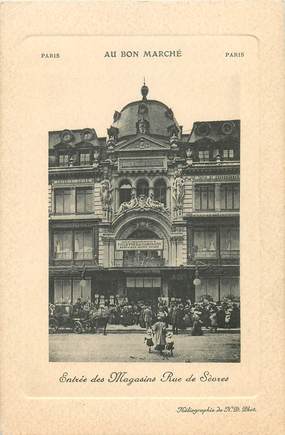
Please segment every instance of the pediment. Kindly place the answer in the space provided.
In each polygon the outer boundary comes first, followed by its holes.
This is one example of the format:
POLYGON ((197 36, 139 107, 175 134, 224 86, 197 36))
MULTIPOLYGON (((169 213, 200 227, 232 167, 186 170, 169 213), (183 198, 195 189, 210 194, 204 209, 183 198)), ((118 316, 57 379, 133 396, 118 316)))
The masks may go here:
POLYGON ((117 144, 115 151, 123 151, 121 152, 130 151, 161 151, 165 150, 165 151, 170 149, 170 144, 153 138, 145 135, 141 135, 141 136, 133 138, 129 141, 125 141, 122 143, 117 144))

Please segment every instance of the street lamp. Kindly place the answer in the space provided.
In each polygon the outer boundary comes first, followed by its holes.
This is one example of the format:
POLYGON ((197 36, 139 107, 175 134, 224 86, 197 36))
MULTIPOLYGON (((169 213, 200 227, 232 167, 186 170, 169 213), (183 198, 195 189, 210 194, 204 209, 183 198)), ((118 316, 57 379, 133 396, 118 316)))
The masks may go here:
POLYGON ((196 286, 194 287, 199 286, 201 285, 201 281, 199 277, 199 274, 198 267, 196 264, 195 271, 195 276, 193 282, 193 284, 196 286))

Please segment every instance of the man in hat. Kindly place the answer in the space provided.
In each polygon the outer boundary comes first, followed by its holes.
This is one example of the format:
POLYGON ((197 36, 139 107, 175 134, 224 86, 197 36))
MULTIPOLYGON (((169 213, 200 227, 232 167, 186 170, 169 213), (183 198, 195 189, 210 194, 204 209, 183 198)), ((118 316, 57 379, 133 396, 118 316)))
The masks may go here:
POLYGON ((153 315, 152 311, 150 307, 151 306, 146 306, 146 308, 144 310, 143 317, 145 325, 146 330, 149 330, 147 329, 151 328, 153 315))

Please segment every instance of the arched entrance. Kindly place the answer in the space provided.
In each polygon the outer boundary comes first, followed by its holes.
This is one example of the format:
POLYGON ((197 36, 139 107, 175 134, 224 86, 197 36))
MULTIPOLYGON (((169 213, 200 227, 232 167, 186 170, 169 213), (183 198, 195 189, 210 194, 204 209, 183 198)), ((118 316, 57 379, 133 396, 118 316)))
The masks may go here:
POLYGON ((124 271, 125 281, 125 295, 130 303, 136 303, 140 301, 151 304, 157 303, 158 297, 167 296, 167 287, 168 283, 163 279, 163 267, 168 264, 170 243, 170 226, 167 221, 156 213, 145 215, 143 213, 130 215, 119 223, 115 231, 115 265, 124 271))

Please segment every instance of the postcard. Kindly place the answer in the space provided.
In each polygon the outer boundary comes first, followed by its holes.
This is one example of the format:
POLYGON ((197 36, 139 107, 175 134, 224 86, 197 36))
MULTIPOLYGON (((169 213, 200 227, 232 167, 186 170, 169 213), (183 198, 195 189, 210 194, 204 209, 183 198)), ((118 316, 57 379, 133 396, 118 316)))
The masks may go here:
POLYGON ((281 369, 284 358, 284 315, 281 301, 284 288, 284 167, 281 140, 283 124, 282 114, 282 2, 273 2, 225 2, 186 2, 3 3, 1 8, 2 34, 2 184, 2 210, 1 405, 1 434, 63 434, 185 434, 198 429, 201 434, 279 434, 284 426, 281 403, 284 397, 281 369))

